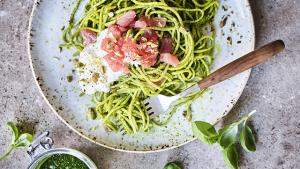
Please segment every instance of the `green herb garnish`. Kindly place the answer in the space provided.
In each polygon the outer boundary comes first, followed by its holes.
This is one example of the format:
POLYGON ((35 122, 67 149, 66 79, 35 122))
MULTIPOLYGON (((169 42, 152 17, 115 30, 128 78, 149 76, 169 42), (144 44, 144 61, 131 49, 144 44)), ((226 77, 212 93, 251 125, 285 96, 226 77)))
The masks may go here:
POLYGON ((7 149, 5 154, 0 157, 0 160, 4 159, 6 157, 15 149, 19 149, 24 148, 30 145, 32 141, 33 138, 31 134, 25 133, 20 134, 19 130, 13 122, 8 122, 7 125, 11 130, 12 136, 12 141, 10 145, 7 149))
POLYGON ((237 169, 238 167, 238 162, 239 158, 237 150, 235 144, 233 144, 231 145, 225 149, 222 150, 224 157, 224 159, 227 165, 232 169, 237 169))
POLYGON ((181 169, 181 167, 175 163, 173 162, 169 162, 171 163, 166 164, 164 168, 162 169, 181 169))
POLYGON ((90 107, 90 109, 89 107, 86 113, 87 119, 95 120, 97 118, 97 114, 95 108, 90 107))
POLYGON ((200 121, 196 121, 192 123, 192 128, 193 134, 196 138, 202 142, 207 144, 211 144, 218 143, 221 148, 226 162, 228 166, 232 169, 238 169, 238 162, 239 158, 236 146, 236 143, 239 137, 239 141, 244 150, 248 152, 254 152, 256 149, 255 143, 255 139, 251 129, 247 124, 247 120, 257 111, 253 111, 247 115, 237 122, 233 123, 234 124, 227 125, 217 131, 214 126, 206 122, 200 121), (237 136, 240 129, 240 137, 237 136))
POLYGON ((86 93, 82 92, 79 94, 79 97, 83 97, 85 94, 86 93))
POLYGON ((206 122, 201 121, 197 121, 197 122, 192 123, 192 130, 195 137, 204 143, 209 144, 213 144, 217 141, 218 135, 218 134, 215 129, 214 126, 206 122))
POLYGON ((73 81, 73 76, 72 75, 68 75, 67 78, 67 80, 69 83, 73 81))
POLYGON ((255 139, 251 129, 249 126, 245 125, 242 129, 240 135, 240 141, 241 145, 245 151, 246 150, 248 152, 252 152, 256 151, 255 139))

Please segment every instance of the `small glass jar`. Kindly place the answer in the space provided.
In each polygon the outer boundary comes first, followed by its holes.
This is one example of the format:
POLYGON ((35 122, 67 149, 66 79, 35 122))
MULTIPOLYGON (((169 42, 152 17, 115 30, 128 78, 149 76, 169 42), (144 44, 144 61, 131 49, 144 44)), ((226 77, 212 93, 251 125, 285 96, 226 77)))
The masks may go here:
POLYGON ((45 132, 41 135, 35 140, 33 142, 29 147, 27 152, 31 159, 31 162, 27 169, 35 169, 43 163, 44 163, 46 159, 54 155, 61 154, 67 154, 76 157, 87 165, 89 169, 97 169, 97 167, 94 163, 89 157, 82 153, 78 151, 73 149, 63 148, 52 148, 53 144, 54 144, 53 139, 49 137, 49 132, 45 132))

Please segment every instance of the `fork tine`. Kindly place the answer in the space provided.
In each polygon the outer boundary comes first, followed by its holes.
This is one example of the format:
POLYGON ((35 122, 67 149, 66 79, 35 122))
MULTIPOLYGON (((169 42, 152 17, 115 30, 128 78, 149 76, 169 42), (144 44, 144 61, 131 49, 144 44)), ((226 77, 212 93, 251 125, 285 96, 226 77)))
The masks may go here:
POLYGON ((153 107, 148 107, 146 110, 149 112, 152 108, 153 107))
POLYGON ((146 109, 150 116, 151 115, 157 115, 162 113, 165 111, 162 108, 161 104, 157 97, 153 96, 155 97, 146 98, 148 99, 144 100, 144 104, 146 109))
POLYGON ((150 99, 146 99, 145 101, 144 99, 144 103, 146 110, 150 116, 154 114, 154 111, 152 111, 153 107, 152 109, 150 102, 150 99))
POLYGON ((148 116, 152 116, 154 113, 154 112, 152 112, 148 114, 150 115, 148 116))

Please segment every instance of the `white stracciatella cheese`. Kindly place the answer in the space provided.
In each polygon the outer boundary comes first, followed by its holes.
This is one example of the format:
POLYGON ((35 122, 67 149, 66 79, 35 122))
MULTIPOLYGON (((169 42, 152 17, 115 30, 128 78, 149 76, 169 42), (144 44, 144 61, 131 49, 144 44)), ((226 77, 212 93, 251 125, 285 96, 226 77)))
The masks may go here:
POLYGON ((109 92, 110 90, 110 84, 115 81, 119 79, 120 75, 121 76, 125 74, 122 72, 113 72, 107 63, 103 58, 107 53, 107 52, 101 49, 101 44, 104 38, 111 35, 108 34, 108 30, 106 29, 102 31, 97 39, 96 43, 88 45, 84 50, 80 53, 79 62, 82 65, 78 67, 79 80, 80 78, 79 83, 81 88, 84 93, 89 95, 93 94, 98 91, 109 92))

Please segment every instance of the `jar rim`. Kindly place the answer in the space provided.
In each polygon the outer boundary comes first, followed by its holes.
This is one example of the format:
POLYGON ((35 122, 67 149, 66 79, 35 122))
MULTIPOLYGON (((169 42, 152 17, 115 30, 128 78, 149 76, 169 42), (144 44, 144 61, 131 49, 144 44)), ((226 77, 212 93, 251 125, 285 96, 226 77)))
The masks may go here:
POLYGON ((90 169, 97 169, 97 167, 95 164, 88 156, 81 152, 77 150, 68 148, 54 148, 40 154, 36 157, 33 160, 30 164, 27 169, 35 169, 36 166, 46 158, 56 154, 66 154, 71 155, 78 158, 80 160, 86 164, 89 168, 90 169))

